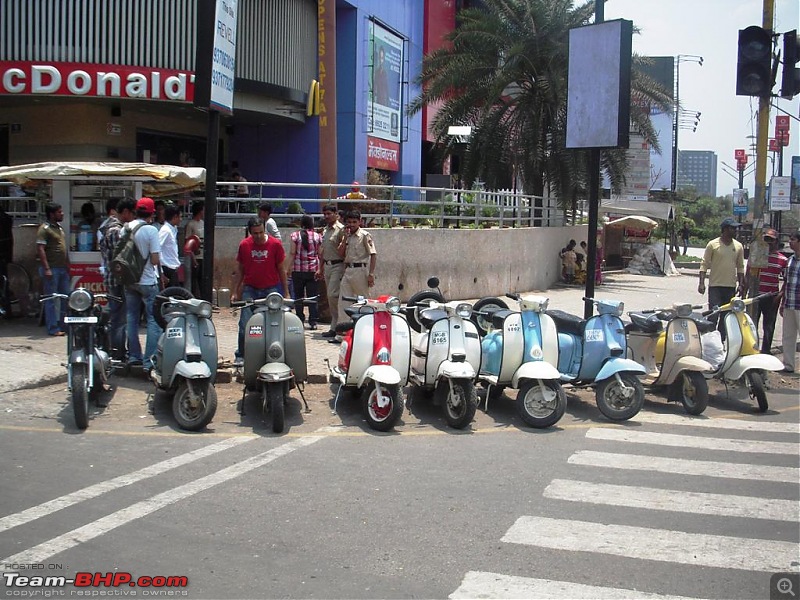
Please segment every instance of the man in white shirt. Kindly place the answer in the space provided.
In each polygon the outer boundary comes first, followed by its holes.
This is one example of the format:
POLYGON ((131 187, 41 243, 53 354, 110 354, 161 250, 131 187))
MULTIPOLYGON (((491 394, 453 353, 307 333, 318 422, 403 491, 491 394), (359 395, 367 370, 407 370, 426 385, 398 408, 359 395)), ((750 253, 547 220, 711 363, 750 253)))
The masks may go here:
POLYGON ((154 302, 159 290, 159 283, 161 278, 160 249, 158 231, 150 222, 155 211, 154 200, 144 197, 136 203, 136 219, 124 225, 124 229, 129 230, 144 222, 134 233, 134 243, 142 256, 149 259, 146 263, 141 278, 137 284, 125 287, 127 318, 128 364, 136 365, 141 364, 147 373, 152 367, 152 357, 155 352, 158 339, 162 331, 154 317, 154 302), (147 324, 145 351, 143 356, 138 334, 141 305, 144 304, 147 324))
POLYGON ((265 230, 268 235, 281 241, 281 235, 279 230, 275 221, 271 216, 273 209, 272 205, 269 203, 261 203, 258 208, 258 217, 263 220, 265 225, 265 230))
POLYGON ((180 286, 180 282, 178 276, 178 270, 181 264, 178 251, 177 238, 177 228, 181 221, 180 209, 174 205, 170 205, 165 208, 165 222, 159 230, 159 241, 161 248, 160 260, 163 273, 167 281, 166 286, 171 287, 180 286))

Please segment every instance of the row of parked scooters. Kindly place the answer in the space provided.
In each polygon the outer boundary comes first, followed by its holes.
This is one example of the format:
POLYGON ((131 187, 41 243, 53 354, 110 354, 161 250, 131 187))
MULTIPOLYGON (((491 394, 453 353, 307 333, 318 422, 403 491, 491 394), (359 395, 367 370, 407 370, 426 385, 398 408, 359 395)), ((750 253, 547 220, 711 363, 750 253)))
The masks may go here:
MULTIPOLYGON (((767 410, 766 372, 784 368, 776 357, 759 353, 757 331, 745 308, 760 298, 736 299, 704 315, 693 311, 702 307, 687 304, 629 313, 630 323, 622 320, 624 305, 619 301, 590 299, 597 313, 587 320, 549 307, 547 297, 507 293, 520 307, 512 311, 502 298, 486 297, 474 304, 445 301, 436 277, 427 281, 429 289, 414 294, 404 306, 395 297, 344 298, 354 303, 346 311, 352 320, 336 326, 343 339, 336 364, 328 364, 330 382, 338 385, 334 402, 334 414, 344 390, 362 401, 367 425, 380 432, 392 429, 401 418, 405 405, 403 387, 410 386, 409 400, 431 400, 442 406, 448 426, 461 429, 472 423, 478 404, 477 386, 486 387, 486 409, 508 388, 517 390, 516 405, 522 419, 531 427, 544 428, 556 424, 566 412, 565 386, 594 388, 598 409, 610 420, 621 421, 635 416, 644 404, 644 389, 666 390, 668 400, 682 403, 688 414, 702 414, 708 403, 708 378, 744 382, 761 411, 767 410), (719 344, 713 365, 700 337, 717 335, 712 317, 723 318, 727 344, 719 344)), ((214 417, 217 401, 214 385, 219 358, 210 302, 194 298, 184 288, 169 288, 158 296, 154 311, 162 329, 150 377, 158 389, 172 396, 173 417, 183 430, 202 430, 214 417)), ((297 388, 308 411, 303 393, 307 364, 303 323, 291 309, 295 302, 312 303, 314 298, 292 300, 275 293, 261 299, 235 303, 235 310, 251 310, 244 332, 243 394, 239 410, 243 415, 248 394, 256 395, 275 432, 283 432, 289 390, 297 388)), ((109 356, 107 316, 89 290, 75 289, 68 299, 68 382, 78 428, 88 427, 89 399, 105 387, 114 365, 109 356)))

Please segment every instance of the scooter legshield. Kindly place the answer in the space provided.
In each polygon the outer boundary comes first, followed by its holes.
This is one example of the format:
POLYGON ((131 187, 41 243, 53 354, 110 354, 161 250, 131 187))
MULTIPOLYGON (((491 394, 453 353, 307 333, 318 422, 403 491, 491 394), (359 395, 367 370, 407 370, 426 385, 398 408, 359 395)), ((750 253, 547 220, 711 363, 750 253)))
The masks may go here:
POLYGON ((751 369, 773 371, 782 371, 784 366, 781 360, 774 356, 766 354, 751 354, 753 355, 740 356, 735 359, 727 370, 723 374, 724 379, 733 381, 741 378, 747 371, 751 369))

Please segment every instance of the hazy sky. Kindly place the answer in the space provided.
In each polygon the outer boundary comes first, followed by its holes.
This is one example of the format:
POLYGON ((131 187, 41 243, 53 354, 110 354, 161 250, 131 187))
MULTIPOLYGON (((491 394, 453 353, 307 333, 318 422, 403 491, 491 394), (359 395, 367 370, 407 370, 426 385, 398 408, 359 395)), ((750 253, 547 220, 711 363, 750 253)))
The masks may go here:
MULTIPOLYGON (((697 132, 681 128, 678 138, 680 150, 713 150, 718 156, 717 194, 722 195, 730 194, 737 185, 736 177, 725 173, 722 161, 735 168, 734 149, 743 148, 753 154, 750 144, 756 141, 747 137, 757 135, 757 98, 740 97, 735 94, 738 31, 752 25, 762 25, 762 0, 605 0, 605 20, 621 18, 631 20, 642 32, 633 38, 633 49, 637 54, 656 56, 696 55, 703 56, 703 66, 688 61, 680 63, 680 100, 683 108, 702 112, 697 132)), ((800 99, 796 96, 791 102, 777 97, 772 102, 792 114, 790 145, 784 149, 784 175, 790 175, 791 155, 800 155, 800 130, 797 119, 800 114, 800 99)), ((775 0, 774 32, 779 33, 800 28, 800 0, 775 0)), ((754 175, 748 167, 744 185, 754 195, 754 175)), ((786 114, 770 108, 770 137, 774 137, 775 114, 786 114)), ((772 162, 767 160, 767 183, 772 172, 772 162)), ((780 87, 779 82, 772 92, 778 94, 780 87)), ((756 164, 752 156, 748 166, 756 164)), ((783 47, 781 37, 777 48, 783 47)))

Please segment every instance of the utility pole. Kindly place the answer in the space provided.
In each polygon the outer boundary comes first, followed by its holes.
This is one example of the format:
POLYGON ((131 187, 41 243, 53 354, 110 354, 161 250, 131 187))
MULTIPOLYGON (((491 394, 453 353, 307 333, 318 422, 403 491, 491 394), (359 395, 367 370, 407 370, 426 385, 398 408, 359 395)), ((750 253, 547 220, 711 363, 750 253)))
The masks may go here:
MULTIPOLYGON (((766 198, 766 174, 769 131, 769 114, 771 98, 769 94, 759 97, 758 127, 757 136, 755 184, 754 222, 756 222, 763 217, 766 198)), ((774 0, 763 0, 762 17, 762 28, 771 32, 774 25, 774 0)))

